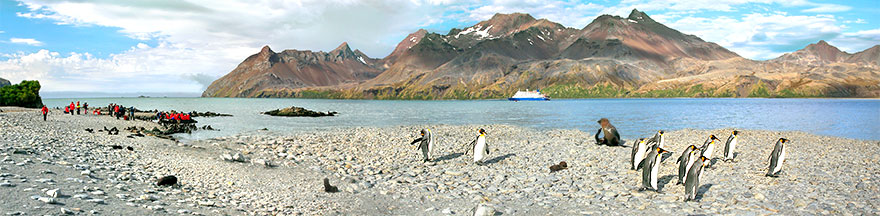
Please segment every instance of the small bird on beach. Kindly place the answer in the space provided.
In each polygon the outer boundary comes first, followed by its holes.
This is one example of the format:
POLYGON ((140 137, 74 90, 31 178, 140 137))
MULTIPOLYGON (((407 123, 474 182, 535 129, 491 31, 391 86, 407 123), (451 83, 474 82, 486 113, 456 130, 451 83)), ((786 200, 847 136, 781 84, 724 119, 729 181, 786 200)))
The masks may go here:
POLYGON ((660 161, 659 155, 668 151, 661 148, 653 148, 650 152, 648 156, 641 162, 637 168, 642 168, 642 188, 639 190, 644 190, 648 189, 660 192, 658 188, 658 176, 660 161))
POLYGON ((323 179, 324 190, 325 192, 330 193, 334 193, 339 192, 338 188, 335 186, 330 185, 328 177, 323 179))
POLYGON ((769 162, 768 172, 767 172, 766 176, 773 177, 777 177, 780 173, 782 168, 783 162, 786 156, 785 148, 785 144, 789 142, 789 140, 784 138, 780 138, 776 143, 773 150, 768 158, 769 162))
POLYGON ((726 141, 724 149, 724 161, 733 161, 734 159, 734 150, 737 143, 737 140, 739 132, 740 131, 734 130, 726 141))
POLYGON ((568 168, 567 163, 564 161, 563 161, 558 164, 550 166, 550 171, 551 173, 554 172, 566 169, 568 168))
POLYGON ((700 180, 703 173, 703 169, 708 163, 708 158, 700 156, 696 163, 692 164, 692 167, 689 169, 685 183, 685 192, 686 196, 685 201, 690 201, 695 199, 696 193, 698 189, 700 184, 700 180))
POLYGON ((430 129, 423 129, 419 132, 421 137, 414 140, 410 143, 411 145, 416 143, 419 142, 419 146, 416 148, 421 150, 423 155, 423 162, 428 162, 430 159, 430 153, 432 152, 434 139, 430 129))
POLYGON ((677 162, 679 163, 678 180, 678 184, 685 184, 688 172, 693 163, 699 159, 699 154, 696 152, 700 150, 693 145, 690 145, 683 151, 681 156, 678 158, 677 162))
POLYGON ((634 170, 638 170, 638 166, 641 161, 644 160, 648 153, 649 149, 649 148, 647 144, 647 139, 643 138, 641 138, 635 141, 634 142, 632 147, 631 162, 631 169, 634 170))
POLYGON ((476 164, 480 165, 480 164, 486 156, 490 153, 488 145, 486 142, 486 134, 485 130, 481 128, 477 131, 480 133, 475 140, 468 144, 465 153, 466 155, 469 151, 473 150, 473 160, 476 164))

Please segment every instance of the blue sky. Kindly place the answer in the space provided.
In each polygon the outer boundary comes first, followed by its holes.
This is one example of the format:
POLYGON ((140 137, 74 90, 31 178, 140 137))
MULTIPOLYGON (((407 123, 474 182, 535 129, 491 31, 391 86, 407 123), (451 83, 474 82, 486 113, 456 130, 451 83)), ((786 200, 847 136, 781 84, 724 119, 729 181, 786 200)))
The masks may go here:
POLYGON ((15 82, 23 80, 40 80, 45 91, 124 92, 199 92, 213 80, 229 72, 246 57, 256 52, 265 44, 277 51, 288 49, 331 50, 344 41, 374 58, 383 58, 408 34, 421 28, 444 34, 452 28, 463 28, 489 18, 496 13, 522 12, 563 24, 568 27, 581 28, 601 14, 626 16, 633 8, 646 12, 654 19, 671 27, 721 45, 745 57, 760 60, 774 58, 784 53, 794 51, 819 40, 825 40, 847 52, 857 52, 880 43, 880 7, 876 0, 854 1, 782 0, 727 0, 705 1, 670 0, 635 1, 564 1, 503 0, 493 1, 444 0, 395 0, 373 1, 330 0, 274 1, 227 1, 163 0, 141 1, 105 0, 0 0, 0 76, 15 82))

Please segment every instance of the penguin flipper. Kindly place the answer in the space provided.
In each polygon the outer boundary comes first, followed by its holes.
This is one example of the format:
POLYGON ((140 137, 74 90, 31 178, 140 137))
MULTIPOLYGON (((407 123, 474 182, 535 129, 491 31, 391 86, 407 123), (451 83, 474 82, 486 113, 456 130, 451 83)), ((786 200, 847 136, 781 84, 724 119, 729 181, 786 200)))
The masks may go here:
POLYGON ((642 160, 638 165, 636 168, 636 170, 640 169, 645 165, 647 160, 642 160))
POLYGON ((488 156, 489 152, 490 154, 489 145, 487 142, 485 145, 485 151, 488 156))
POLYGON ((410 145, 411 145, 423 140, 423 137, 419 137, 421 138, 418 138, 411 142, 410 145))

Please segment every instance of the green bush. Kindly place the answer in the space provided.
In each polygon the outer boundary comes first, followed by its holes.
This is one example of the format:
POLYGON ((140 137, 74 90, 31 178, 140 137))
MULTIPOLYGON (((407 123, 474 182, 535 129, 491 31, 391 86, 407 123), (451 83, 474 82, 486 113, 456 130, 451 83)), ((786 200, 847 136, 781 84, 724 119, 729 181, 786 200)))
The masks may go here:
POLYGON ((0 106, 16 106, 32 108, 41 108, 43 105, 39 92, 41 87, 38 81, 23 81, 19 84, 0 87, 0 106))

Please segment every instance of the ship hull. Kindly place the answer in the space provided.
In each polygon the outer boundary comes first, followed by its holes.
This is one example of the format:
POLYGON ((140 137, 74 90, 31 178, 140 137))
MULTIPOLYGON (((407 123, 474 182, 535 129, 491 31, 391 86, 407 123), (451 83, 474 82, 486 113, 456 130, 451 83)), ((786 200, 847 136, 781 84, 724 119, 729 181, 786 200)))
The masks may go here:
POLYGON ((509 101, 543 101, 550 100, 549 98, 508 98, 509 101))

